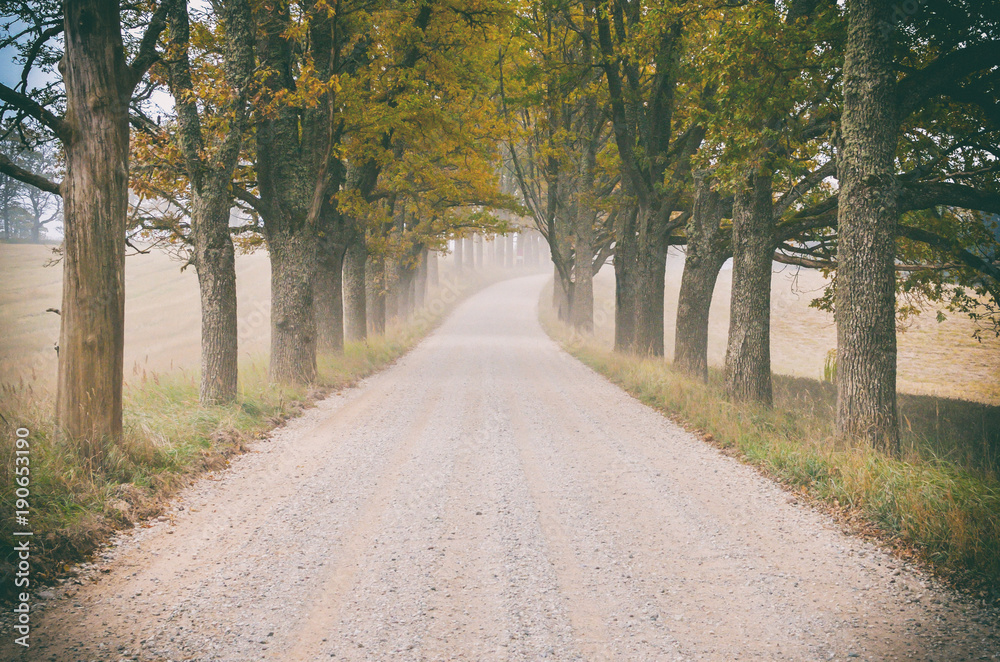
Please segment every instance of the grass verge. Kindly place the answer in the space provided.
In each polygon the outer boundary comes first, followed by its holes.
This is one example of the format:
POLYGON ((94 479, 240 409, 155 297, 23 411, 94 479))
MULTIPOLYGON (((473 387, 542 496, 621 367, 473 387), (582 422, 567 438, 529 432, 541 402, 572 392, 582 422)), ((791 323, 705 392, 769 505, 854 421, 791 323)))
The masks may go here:
POLYGON ((556 319, 548 306, 541 304, 540 316, 544 329, 570 353, 648 405, 658 409, 692 431, 795 490, 827 506, 852 530, 872 533, 904 555, 916 555, 940 575, 990 601, 1000 600, 1000 482, 993 476, 913 453, 902 459, 890 458, 867 447, 844 447, 833 442, 831 414, 823 408, 805 406, 798 408, 777 406, 772 409, 731 403, 725 398, 722 372, 713 371, 707 384, 673 370, 664 360, 622 355, 579 335, 556 319))
MULTIPOLYGON (((361 343, 348 343, 342 354, 319 357, 317 384, 311 387, 291 387, 268 383, 265 357, 240 365, 240 394, 235 402, 224 405, 203 405, 198 400, 198 374, 183 370, 164 374, 142 372, 128 376, 124 391, 124 439, 112 448, 100 470, 88 470, 75 447, 54 435, 53 400, 51 393, 36 391, 30 384, 0 385, 0 503, 3 507, 0 529, 0 540, 13 541, 13 531, 26 529, 16 523, 15 430, 22 427, 30 430, 30 480, 31 580, 31 590, 66 573, 72 564, 89 556, 111 533, 160 513, 171 495, 203 473, 226 467, 230 458, 332 390, 344 388, 396 361, 434 328, 460 300, 502 277, 498 274, 465 274, 461 281, 443 279, 442 286, 406 323, 390 325, 386 333, 361 343)), ((13 597, 16 555, 7 544, 0 567, 0 602, 13 597)))

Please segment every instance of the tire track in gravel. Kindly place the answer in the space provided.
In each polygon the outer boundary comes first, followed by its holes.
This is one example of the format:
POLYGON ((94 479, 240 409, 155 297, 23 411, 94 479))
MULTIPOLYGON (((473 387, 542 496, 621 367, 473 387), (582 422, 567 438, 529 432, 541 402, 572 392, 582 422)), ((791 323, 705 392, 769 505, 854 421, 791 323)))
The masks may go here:
POLYGON ((461 423, 468 418, 475 419, 482 395, 472 386, 475 382, 473 367, 467 374, 444 371, 432 379, 439 391, 431 408, 431 422, 421 435, 405 468, 397 478, 378 522, 372 523, 374 533, 368 536, 370 542, 350 585, 338 585, 335 592, 341 595, 337 609, 331 611, 319 627, 310 627, 310 634, 325 637, 327 644, 320 647, 322 658, 335 656, 340 659, 385 659, 429 646, 428 631, 439 617, 430 598, 440 590, 435 584, 434 575, 441 563, 440 541, 446 536, 441 511, 449 485, 455 476, 455 465, 452 448, 465 433, 461 423))
MULTIPOLYGON (((391 456, 372 492, 356 515, 355 523, 339 545, 330 549, 328 553, 335 561, 322 582, 318 598, 313 603, 304 623, 298 626, 293 647, 286 653, 281 654, 281 658, 295 661, 313 659, 330 628, 340 616, 340 610, 366 552, 380 529, 381 520, 390 507, 393 494, 402 488, 400 481, 408 464, 412 463, 415 450, 424 435, 433 416, 439 412, 433 406, 417 410, 416 417, 406 430, 391 452, 391 456)), ((434 387, 425 396, 429 403, 440 403, 440 387, 434 387)))

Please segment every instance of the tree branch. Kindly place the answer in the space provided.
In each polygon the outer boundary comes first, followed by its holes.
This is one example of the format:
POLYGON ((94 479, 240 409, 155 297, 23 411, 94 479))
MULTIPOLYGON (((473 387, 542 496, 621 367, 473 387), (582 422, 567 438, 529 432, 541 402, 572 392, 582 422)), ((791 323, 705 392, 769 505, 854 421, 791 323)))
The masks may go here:
POLYGON ((232 186, 233 193, 235 198, 243 202, 249 206, 263 218, 267 216, 264 205, 261 199, 251 193, 242 187, 234 183, 232 186))
POLYGON ((166 18, 175 0, 163 0, 153 14, 141 40, 139 50, 132 63, 128 68, 130 74, 127 81, 130 91, 134 89, 151 66, 160 59, 160 55, 156 50, 156 45, 160 35, 167 26, 166 18))
POLYGON ((901 236, 912 240, 921 242, 938 249, 952 254, 966 266, 985 275, 989 276, 1000 284, 1000 266, 976 255, 963 247, 957 241, 947 238, 924 229, 907 226, 900 224, 897 227, 897 236, 901 236))
POLYGON ((67 142, 70 136, 69 128, 65 121, 48 110, 27 96, 18 92, 0 82, 0 100, 1 100, 22 111, 27 115, 34 118, 53 131, 62 141, 67 142))
POLYGON ((17 165, 6 156, 0 153, 0 172, 24 183, 35 187, 46 192, 61 196, 61 188, 60 184, 53 182, 46 178, 31 172, 17 165))
POLYGON ((941 57, 922 69, 911 74, 899 82, 897 89, 898 108, 900 112, 897 120, 901 121, 920 108, 925 101, 944 92, 957 81, 976 71, 986 70, 1000 63, 1000 43, 992 41, 963 48, 941 57))
POLYGON ((942 182, 936 182, 930 183, 902 183, 900 187, 899 200, 901 212, 925 209, 936 206, 949 206, 1000 214, 1000 194, 982 190, 966 185, 942 182))

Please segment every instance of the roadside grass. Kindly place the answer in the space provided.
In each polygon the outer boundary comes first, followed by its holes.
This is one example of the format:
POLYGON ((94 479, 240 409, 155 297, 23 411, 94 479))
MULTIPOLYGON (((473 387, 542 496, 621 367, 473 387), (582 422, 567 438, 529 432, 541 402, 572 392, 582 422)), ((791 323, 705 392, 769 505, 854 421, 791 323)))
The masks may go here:
MULTIPOLYGON (((875 535, 905 555, 914 553, 938 573, 990 600, 1000 599, 1000 481, 997 477, 996 449, 959 449, 961 434, 946 435, 941 443, 930 435, 907 433, 902 458, 890 458, 867 447, 848 447, 833 440, 832 385, 810 380, 776 377, 776 406, 772 409, 732 403, 725 398, 723 372, 712 368, 707 385, 676 371, 664 360, 618 354, 590 338, 583 337, 556 319, 549 306, 540 304, 541 324, 567 351, 648 405, 657 408, 691 430, 793 489, 828 506, 849 529, 875 535)), ((986 440, 986 416, 997 417, 996 408, 979 409, 968 402, 970 419, 982 424, 986 440)), ((927 404, 910 396, 902 398, 904 411, 919 412, 927 404)))
MULTIPOLYGON (((124 434, 121 442, 107 448, 100 466, 89 465, 74 444, 54 434, 53 395, 24 382, 0 385, 0 505, 0 539, 11 541, 15 530, 25 530, 15 522, 15 430, 21 426, 30 430, 30 512, 28 529, 32 531, 31 584, 32 589, 65 573, 73 563, 86 558, 115 531, 159 513, 171 495, 203 473, 224 468, 233 456, 328 393, 346 387, 394 362, 424 337, 462 298, 501 278, 499 274, 466 275, 463 281, 447 281, 421 310, 404 323, 389 325, 384 335, 373 336, 364 342, 347 344, 342 354, 319 356, 317 383, 310 387, 281 386, 268 382, 266 356, 241 362, 239 394, 235 402, 224 405, 202 405, 198 400, 198 373, 182 370, 159 374, 136 368, 126 379, 123 401, 124 434)), ((0 569, 0 602, 9 599, 15 590, 13 575, 16 558, 7 546, 0 569)))

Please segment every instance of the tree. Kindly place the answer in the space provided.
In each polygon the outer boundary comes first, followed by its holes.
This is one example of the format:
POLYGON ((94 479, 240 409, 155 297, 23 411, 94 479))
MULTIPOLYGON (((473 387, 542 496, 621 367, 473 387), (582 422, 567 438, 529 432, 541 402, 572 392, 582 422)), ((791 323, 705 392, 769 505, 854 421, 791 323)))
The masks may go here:
POLYGON ((205 76, 199 89, 204 90, 207 79, 221 87, 210 91, 222 96, 222 100, 208 99, 196 92, 190 55, 191 35, 186 0, 176 0, 169 16, 170 56, 166 74, 177 117, 177 137, 190 194, 192 261, 198 273, 202 319, 200 400, 205 403, 224 403, 234 399, 237 391, 238 349, 235 255, 229 228, 233 179, 249 117, 248 103, 252 88, 255 27, 249 5, 239 0, 224 0, 217 5, 221 20, 224 78, 205 76))
MULTIPOLYGON (((0 211, 2 215, 4 240, 26 239, 36 243, 40 242, 46 230, 46 226, 62 219, 62 206, 60 197, 48 191, 27 184, 6 174, 0 173, 0 211)), ((14 135, 8 135, 0 148, 0 158, 6 159, 31 174, 48 180, 58 174, 56 150, 51 143, 40 143, 31 148, 14 135)))
MULTIPOLYGON (((131 64, 127 62, 122 36, 121 10, 117 0, 64 0, 62 31, 64 50, 61 66, 66 112, 61 117, 23 92, 0 84, 0 100, 42 125, 61 141, 66 155, 66 175, 60 185, 33 175, 8 162, 0 162, 0 171, 63 198, 65 211, 63 255, 64 268, 57 395, 58 428, 81 444, 84 454, 99 464, 106 444, 121 438, 124 325, 124 236, 128 201, 129 101, 146 72, 157 59, 156 42, 165 25, 168 3, 161 4, 149 21, 131 64)), ((53 25, 41 30, 38 38, 59 34, 53 25)))
POLYGON ((894 164, 897 136, 894 102, 896 91, 889 36, 879 25, 891 20, 892 4, 889 0, 853 0, 848 5, 848 35, 844 68, 844 101, 838 171, 841 203, 838 215, 838 257, 837 318, 838 340, 838 399, 837 426, 839 434, 870 439, 885 451, 896 451, 899 445, 896 400, 896 353, 894 241, 898 211, 894 164))
MULTIPOLYGON (((594 60, 594 22, 581 3, 558 5, 538 2, 527 11, 520 32, 520 44, 509 53, 501 51, 500 64, 513 70, 505 76, 501 70, 502 110, 514 125, 505 162, 538 231, 548 244, 554 268, 554 302, 560 317, 582 331, 593 330, 593 275, 602 267, 610 253, 616 199, 607 199, 618 185, 617 165, 604 149, 611 139, 608 108, 594 60)), ((527 233, 525 259, 529 262, 537 257, 532 252, 534 235, 527 233)))
POLYGON ((697 107, 700 99, 713 94, 713 85, 687 77, 682 57, 687 44, 685 30, 696 13, 683 3, 649 3, 608 0, 591 7, 596 21, 601 66, 607 83, 624 190, 633 202, 633 208, 620 215, 615 235, 616 305, 616 349, 659 356, 664 354, 664 307, 665 261, 672 231, 683 225, 684 197, 689 194, 691 158, 702 142, 706 129, 694 116, 685 116, 684 109, 697 107))

